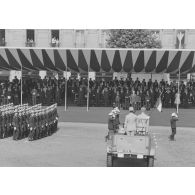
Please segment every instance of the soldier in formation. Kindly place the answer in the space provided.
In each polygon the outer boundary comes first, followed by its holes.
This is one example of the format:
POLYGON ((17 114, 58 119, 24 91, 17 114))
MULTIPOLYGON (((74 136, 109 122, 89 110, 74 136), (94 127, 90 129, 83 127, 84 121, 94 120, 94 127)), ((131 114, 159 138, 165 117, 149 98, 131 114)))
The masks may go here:
POLYGON ((34 140, 42 138, 51 135, 55 132, 57 131, 58 120, 57 105, 58 104, 54 104, 48 107, 44 108, 43 109, 41 104, 38 104, 31 107, 28 106, 28 104, 13 106, 13 104, 6 104, 8 105, 0 106, 0 139, 13 136, 14 141, 15 140, 19 140, 28 137, 29 140, 34 140))
POLYGON ((1 106, 0 107, 0 139, 6 138, 12 136, 13 134, 13 128, 12 124, 13 116, 13 104, 12 103, 10 104, 5 105, 1 106))
POLYGON ((35 110, 30 116, 29 119, 29 126, 30 132, 28 137, 29 141, 36 140, 44 137, 49 136, 56 132, 57 130, 58 121, 57 104, 54 104, 44 109, 35 110))

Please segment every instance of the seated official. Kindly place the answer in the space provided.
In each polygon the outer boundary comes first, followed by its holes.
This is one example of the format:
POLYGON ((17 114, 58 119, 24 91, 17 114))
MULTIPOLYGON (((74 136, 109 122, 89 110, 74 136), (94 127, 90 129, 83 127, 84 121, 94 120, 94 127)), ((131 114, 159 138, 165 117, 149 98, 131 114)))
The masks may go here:
POLYGON ((129 134, 129 132, 135 132, 136 130, 136 125, 137 115, 134 114, 134 109, 133 107, 129 107, 129 111, 130 113, 126 115, 125 120, 124 128, 127 134, 129 134))

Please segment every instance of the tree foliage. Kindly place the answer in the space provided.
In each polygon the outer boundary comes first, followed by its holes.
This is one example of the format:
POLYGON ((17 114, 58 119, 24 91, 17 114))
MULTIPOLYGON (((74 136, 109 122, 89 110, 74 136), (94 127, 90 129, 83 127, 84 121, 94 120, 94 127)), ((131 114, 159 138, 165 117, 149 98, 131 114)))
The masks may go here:
POLYGON ((133 29, 129 30, 125 29, 119 29, 117 30, 111 30, 108 32, 107 47, 110 48, 161 48, 161 44, 158 33, 154 32, 156 31, 148 30, 139 30, 133 29))

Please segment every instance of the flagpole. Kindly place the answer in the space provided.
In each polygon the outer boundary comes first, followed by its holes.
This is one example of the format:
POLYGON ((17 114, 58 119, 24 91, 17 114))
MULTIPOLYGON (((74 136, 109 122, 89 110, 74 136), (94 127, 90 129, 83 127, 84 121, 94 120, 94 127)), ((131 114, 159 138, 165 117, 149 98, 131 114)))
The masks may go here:
MULTIPOLYGON (((180 92, 180 67, 179 65, 179 69, 178 82, 178 95, 177 99, 178 97, 177 102, 177 115, 179 112, 179 106, 180 92)), ((178 34, 179 45, 179 49, 181 49, 181 43, 183 36, 181 32, 178 34)))

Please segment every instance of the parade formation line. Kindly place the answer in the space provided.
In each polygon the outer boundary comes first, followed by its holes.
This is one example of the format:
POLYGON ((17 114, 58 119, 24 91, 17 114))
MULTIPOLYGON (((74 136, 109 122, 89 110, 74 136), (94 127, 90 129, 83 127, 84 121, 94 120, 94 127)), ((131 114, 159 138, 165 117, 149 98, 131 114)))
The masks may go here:
POLYGON ((30 141, 36 140, 45 137, 52 135, 53 133, 57 131, 58 120, 57 105, 58 104, 54 104, 45 108, 43 108, 41 104, 33 105, 35 106, 30 106, 27 104, 18 105, 14 106, 13 103, 9 103, 11 104, 4 105, 0 107, 0 139, 4 139, 9 137, 13 137, 13 140, 20 140, 26 138, 30 141))

